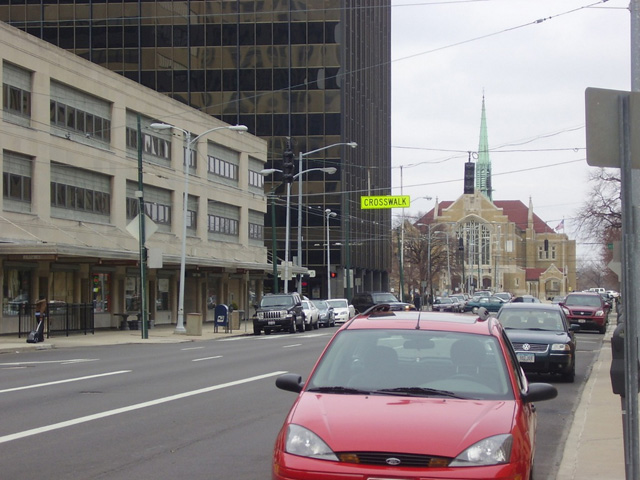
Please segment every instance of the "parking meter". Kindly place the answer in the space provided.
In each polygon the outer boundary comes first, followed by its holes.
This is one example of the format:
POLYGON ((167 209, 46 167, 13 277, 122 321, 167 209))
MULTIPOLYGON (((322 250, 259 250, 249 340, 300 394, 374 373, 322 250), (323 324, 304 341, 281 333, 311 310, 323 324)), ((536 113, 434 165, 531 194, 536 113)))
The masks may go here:
MULTIPOLYGON (((613 393, 626 397, 625 380, 626 370, 624 361, 625 343, 625 322, 620 322, 615 329, 611 340, 612 356, 612 361, 610 369, 610 375, 613 393)), ((638 375, 639 377, 639 392, 640 390, 640 361, 639 363, 638 375)))
POLYGON ((612 360, 610 370, 610 375, 613 393, 625 397, 625 375, 624 352, 624 339, 625 323, 619 323, 614 331, 611 341, 612 355, 612 360))

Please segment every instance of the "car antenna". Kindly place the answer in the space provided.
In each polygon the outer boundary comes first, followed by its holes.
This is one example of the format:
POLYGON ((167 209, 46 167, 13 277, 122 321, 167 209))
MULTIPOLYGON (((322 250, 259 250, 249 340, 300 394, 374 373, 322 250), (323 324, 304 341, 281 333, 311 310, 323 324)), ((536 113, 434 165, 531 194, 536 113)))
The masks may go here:
POLYGON ((419 330, 420 328, 420 322, 421 312, 423 311, 419 310, 418 316, 417 323, 415 327, 416 330, 419 330))

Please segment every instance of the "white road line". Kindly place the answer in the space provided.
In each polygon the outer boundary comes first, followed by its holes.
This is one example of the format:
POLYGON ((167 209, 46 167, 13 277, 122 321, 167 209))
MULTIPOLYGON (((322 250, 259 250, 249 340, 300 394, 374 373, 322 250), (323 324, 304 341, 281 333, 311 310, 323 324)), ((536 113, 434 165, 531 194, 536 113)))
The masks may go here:
POLYGON ((118 371, 99 374, 68 379, 37 384, 31 385, 0 390, 0 393, 5 393, 36 388, 48 386, 73 382, 102 377, 120 374, 125 373, 130 373, 132 370, 125 370, 123 371, 118 371))
POLYGON ((81 363, 98 361, 100 359, 66 359, 64 360, 38 361, 13 362, 9 363, 0 363, 0 367, 11 366, 38 365, 51 364, 58 364, 81 363))
POLYGON ((197 359, 193 359, 192 362, 197 362, 207 360, 222 358, 222 355, 217 355, 217 356, 201 358, 197 359))
POLYGON ((192 391, 161 398, 124 407, 94 414, 54 424, 23 431, 0 437, 0 443, 4 443, 55 430, 92 421, 157 405, 189 397, 214 391, 279 375, 287 372, 285 371, 277 371, 269 373, 212 386, 192 391))
POLYGON ((289 348, 301 346, 303 344, 289 344, 291 345, 286 345, 281 348, 289 348))
POLYGON ((183 348, 180 350, 184 351, 193 350, 202 349, 206 347, 189 347, 187 348, 183 348))

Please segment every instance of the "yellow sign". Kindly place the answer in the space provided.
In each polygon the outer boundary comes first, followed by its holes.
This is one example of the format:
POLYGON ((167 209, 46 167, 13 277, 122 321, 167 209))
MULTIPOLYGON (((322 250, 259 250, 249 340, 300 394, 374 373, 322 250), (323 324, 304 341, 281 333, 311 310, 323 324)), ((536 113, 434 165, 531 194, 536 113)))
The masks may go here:
POLYGON ((377 209, 400 208, 406 208, 410 207, 410 196, 361 196, 361 209, 377 209))

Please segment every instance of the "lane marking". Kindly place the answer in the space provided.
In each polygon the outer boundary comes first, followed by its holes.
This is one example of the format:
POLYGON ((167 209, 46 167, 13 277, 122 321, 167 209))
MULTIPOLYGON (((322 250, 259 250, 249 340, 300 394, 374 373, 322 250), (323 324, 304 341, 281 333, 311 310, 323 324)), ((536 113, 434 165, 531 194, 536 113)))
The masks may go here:
POLYGON ((207 360, 222 358, 222 355, 216 355, 218 356, 206 357, 197 359, 193 359, 192 362, 197 362, 207 360))
POLYGON ((192 347, 184 348, 180 349, 183 351, 194 350, 202 349, 206 347, 202 347, 200 346, 198 347, 192 347))
POLYGON ((11 366, 38 365, 53 364, 70 364, 92 362, 99 361, 99 359, 66 359, 64 360, 36 361, 13 362, 7 363, 0 363, 0 367, 11 366))
POLYGON ((303 344, 289 344, 291 345, 286 345, 281 348, 291 348, 300 346, 303 344))
POLYGON ((125 370, 121 371, 118 371, 99 374, 68 379, 49 382, 38 384, 12 388, 0 390, 0 393, 5 393, 10 392, 30 389, 37 388, 54 385, 67 383, 91 379, 131 372, 131 370, 125 370))
POLYGON ((0 437, 0 443, 5 443, 35 435, 101 419, 116 415, 182 399, 189 397, 251 382, 268 378, 286 373, 286 371, 277 371, 269 373, 229 382, 200 389, 157 399, 107 411, 49 425, 7 435, 0 437))

